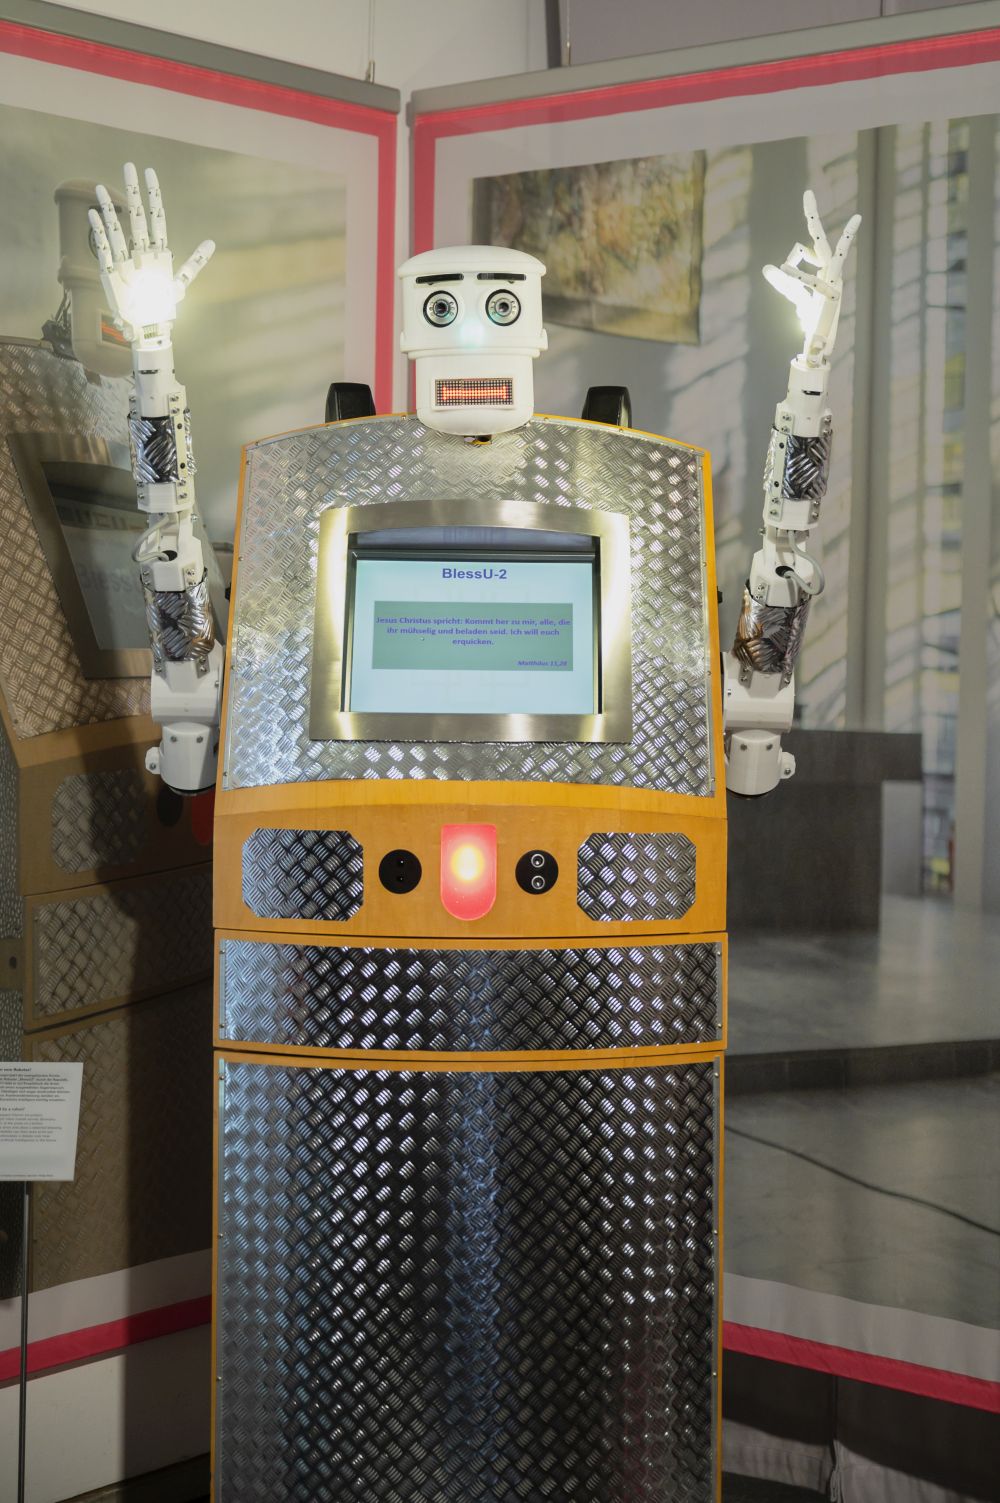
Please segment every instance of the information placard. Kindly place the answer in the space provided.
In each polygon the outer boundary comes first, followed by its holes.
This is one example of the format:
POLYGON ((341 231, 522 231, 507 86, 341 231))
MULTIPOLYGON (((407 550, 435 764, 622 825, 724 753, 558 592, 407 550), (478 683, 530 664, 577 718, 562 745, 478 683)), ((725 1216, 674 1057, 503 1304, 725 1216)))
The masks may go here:
POLYGON ((74 1178, 83 1070, 83 1063, 0 1062, 0 1182, 19 1181, 69 1181, 74 1178))

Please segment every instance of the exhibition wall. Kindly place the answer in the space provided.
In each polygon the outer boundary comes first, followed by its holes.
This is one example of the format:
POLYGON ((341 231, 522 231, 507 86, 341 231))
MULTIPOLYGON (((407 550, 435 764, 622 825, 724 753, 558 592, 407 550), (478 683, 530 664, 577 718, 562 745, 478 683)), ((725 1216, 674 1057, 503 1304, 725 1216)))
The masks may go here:
MULTIPOLYGON (((546 259, 549 351, 536 368, 536 408, 575 417, 590 384, 627 384, 638 426, 711 451, 724 640, 731 637, 748 561, 759 540, 763 452, 800 330, 759 273, 803 235, 801 189, 813 185, 831 235, 857 210, 865 217, 848 280, 833 373, 834 459, 819 537, 829 587, 814 607, 798 678, 799 723, 805 731, 884 730, 923 737, 922 891, 972 909, 1000 907, 1000 732, 1000 4, 953 4, 921 34, 923 0, 767 1, 682 8, 635 4, 635 31, 589 0, 558 6, 575 67, 550 70, 553 8, 530 0, 490 0, 300 0, 292 8, 181 0, 166 14, 149 0, 56 4, 19 0, 0 7, 0 177, 8 209, 1 338, 37 341, 60 304, 57 185, 73 178, 120 187, 123 160, 157 166, 179 255, 210 234, 220 249, 177 323, 177 368, 193 412, 199 499, 215 541, 231 545, 242 443, 319 421, 330 380, 370 381, 381 412, 408 403, 394 267, 410 251, 479 238, 532 251, 546 259), (689 46, 690 54, 618 59, 623 36, 629 49, 689 46), (415 95, 407 118, 387 81, 415 95), (948 39, 975 16, 981 35, 948 39), (360 82, 374 56, 375 87, 360 82)), ((207 1258, 196 1255, 141 1279, 124 1270, 37 1303, 32 1333, 62 1357, 33 1384, 34 1487, 51 1499, 203 1451, 207 1258)), ((761 1309, 761 1285, 794 1281, 777 1257, 768 1278, 733 1277, 729 1325, 776 1340, 763 1356, 794 1362, 795 1341, 845 1349, 860 1383, 893 1382, 893 1363, 923 1368, 947 1346, 953 1370, 906 1392, 982 1408, 992 1357, 981 1331, 972 1357, 958 1334, 989 1323, 951 1289, 909 1325, 883 1289, 843 1303, 832 1281, 802 1317, 761 1309), (858 1357, 888 1356, 881 1378, 858 1357)), ((948 967, 958 976, 971 947, 927 929, 894 940, 938 991, 920 1022, 933 1045, 950 1029, 948 967)), ((844 1043, 853 997, 848 945, 808 953, 818 1038, 844 1043)), ((800 1103, 794 1143, 824 1160, 843 1147, 843 1182, 871 1150, 856 1151, 833 1092, 800 1103)), ((797 976, 767 958, 755 977, 755 998, 788 1049, 811 1042, 797 976)), ((867 1116, 904 1175, 921 1156, 947 1180, 944 1113, 920 1137, 888 1106, 867 1116)), ((804 1266, 866 1218, 791 1178, 795 1202, 810 1225, 798 1248, 804 1266)), ((783 1175, 737 1158, 732 1203, 780 1193, 783 1175)), ((918 986, 877 1018, 892 1046, 910 1040, 918 986)), ((0 1441, 13 1434, 15 1389, 0 1389, 0 1441)), ((941 1257, 961 1283, 961 1247, 941 1237, 941 1257)), ((953 985, 984 999, 983 976, 970 966, 953 985)), ((969 1174, 984 1224, 995 1220, 984 1182, 969 1174)), ((14 1352, 16 1312, 7 1302, 0 1349, 14 1352)), ((769 854, 796 880, 796 857, 773 842, 769 854)), ((909 1242, 882 1241, 902 1262, 909 1242)))
MULTIPOLYGON (((720 577, 730 613, 738 599, 760 521, 756 498, 765 439, 798 329, 759 274, 801 235, 801 187, 811 182, 830 225, 862 211, 858 274, 848 290, 831 382, 836 454, 823 519, 823 557, 829 589, 815 604, 799 674, 798 707, 803 727, 919 731, 924 737, 924 890, 956 894, 967 906, 1000 906, 1000 867, 987 829, 986 758, 995 754, 979 687, 985 681, 997 586, 987 578, 991 541, 989 389, 995 341, 989 319, 965 319, 966 299, 991 307, 995 256, 997 40, 985 32, 971 39, 885 40, 883 50, 813 54, 781 63, 736 65, 559 92, 565 69, 538 80, 498 81, 485 105, 468 105, 466 90, 439 90, 415 99, 416 248, 479 236, 505 241, 546 258, 551 353, 539 371, 538 399, 544 410, 573 412, 590 384, 620 382, 632 389, 637 425, 706 445, 713 457, 720 577), (656 236, 646 222, 655 202, 656 236)), ((715 60, 723 49, 705 48, 690 56, 715 60)))
MULTIPOLYGON (((120 195, 125 160, 158 169, 177 264, 207 236, 219 245, 196 316, 177 325, 176 362, 192 411, 199 505, 213 539, 231 547, 242 444, 256 437, 321 419, 328 383, 348 375, 371 385, 384 409, 393 401, 397 92, 204 48, 198 57, 144 51, 126 28, 117 43, 60 33, 0 15, 0 174, 7 203, 0 353, 4 369, 0 453, 0 528, 4 536, 4 629, 0 637, 5 724, 22 759, 43 758, 62 734, 73 744, 79 778, 107 776, 92 766, 94 743, 141 737, 149 698, 148 665, 119 680, 83 673, 61 607, 76 562, 83 591, 119 602, 138 584, 128 556, 139 512, 93 530, 64 507, 71 563, 47 563, 13 456, 27 442, 45 456, 106 445, 108 474, 132 487, 127 421, 132 358, 101 301, 84 212, 98 180, 120 195), (84 366, 72 342, 89 333, 100 373, 84 366)), ((204 1398, 211 1235, 209 1200, 190 1164, 211 1165, 209 1061, 197 1023, 211 994, 164 995, 164 967, 147 975, 149 998, 128 983, 162 951, 155 924, 128 927, 131 899, 118 879, 108 894, 87 889, 79 900, 107 908, 114 933, 103 935, 89 908, 83 930, 98 934, 90 971, 79 953, 66 1006, 94 996, 104 1008, 91 1026, 72 1017, 63 1037, 4 1041, 7 1056, 47 1058, 44 1049, 85 1051, 88 1081, 75 1184, 38 1190, 32 1220, 29 1446, 32 1500, 61 1498, 204 1455, 209 1440, 204 1398), (159 1213, 181 1174, 183 1212, 165 1237, 143 1206, 148 1195, 159 1213), (168 1046, 148 1046, 156 1018, 167 1019, 168 1046), (161 1147, 148 1152, 150 1122, 164 1130, 161 1147), (189 1088, 204 1110, 180 1107, 189 1088)), ((21 1215, 9 1216, 4 1203, 5 1283, 0 1310, 0 1498, 14 1497, 18 1415, 19 1315, 15 1259, 21 1215)), ((204 907, 177 919, 169 892, 154 906, 177 952, 204 978, 212 970, 204 907)), ((109 824, 160 828, 158 789, 137 783, 139 816, 119 790, 109 824)), ((2 872, 19 899, 43 897, 73 880, 57 872, 35 880, 23 855, 2 872)), ((14 817, 5 792, 5 833, 27 845, 25 818, 38 817, 42 860, 51 846, 48 805, 41 796, 14 817)), ((96 882, 135 874, 102 850, 86 859, 96 882)), ((20 1012, 21 992, 4 991, 4 1019, 20 1012)), ((24 945, 41 974, 33 926, 24 945)), ((19 957, 20 923, 3 931, 19 957)), ((47 23, 52 7, 33 7, 47 23)))

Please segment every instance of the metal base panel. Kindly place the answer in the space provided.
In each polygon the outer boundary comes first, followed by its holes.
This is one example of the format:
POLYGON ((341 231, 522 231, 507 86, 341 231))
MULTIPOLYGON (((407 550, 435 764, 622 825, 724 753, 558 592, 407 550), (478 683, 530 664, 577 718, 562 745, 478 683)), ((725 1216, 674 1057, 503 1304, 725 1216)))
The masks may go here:
POLYGON ((514 1503, 574 1499, 614 1503, 709 1503, 715 1496, 717 1218, 715 1203, 719 1066, 715 1060, 610 1069, 435 1071, 328 1068, 220 1059, 218 1322, 215 1503, 514 1503))

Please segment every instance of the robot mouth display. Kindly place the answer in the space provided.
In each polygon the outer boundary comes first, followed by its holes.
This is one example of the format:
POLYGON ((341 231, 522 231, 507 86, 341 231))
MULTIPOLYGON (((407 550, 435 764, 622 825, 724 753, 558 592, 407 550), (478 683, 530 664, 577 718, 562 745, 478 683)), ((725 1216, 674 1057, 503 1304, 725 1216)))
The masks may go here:
POLYGON ((471 405, 488 406, 513 406, 513 382, 512 378, 460 378, 435 381, 435 405, 442 408, 471 405))

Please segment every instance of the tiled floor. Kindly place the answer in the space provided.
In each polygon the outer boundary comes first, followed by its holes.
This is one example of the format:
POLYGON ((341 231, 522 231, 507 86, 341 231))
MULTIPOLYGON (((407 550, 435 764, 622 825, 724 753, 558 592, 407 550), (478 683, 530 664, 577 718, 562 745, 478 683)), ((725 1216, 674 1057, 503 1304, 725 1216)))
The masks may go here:
POLYGON ((963 912, 942 899, 883 898, 882 926, 878 933, 774 934, 737 934, 730 941, 729 1013, 730 1051, 737 1054, 811 1048, 858 1047, 998 1037, 1000 1031, 1000 925, 994 916, 963 912))
POLYGON ((778 1093, 730 1099, 726 1113, 725 1265, 728 1272, 989 1327, 1000 1324, 997 1258, 1000 1247, 1000 1134, 995 1130, 1000 1099, 997 1076, 847 1090, 778 1093))

